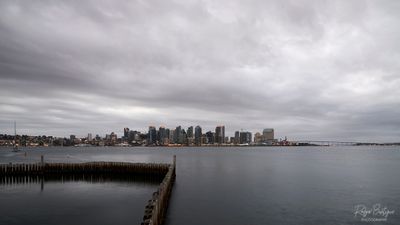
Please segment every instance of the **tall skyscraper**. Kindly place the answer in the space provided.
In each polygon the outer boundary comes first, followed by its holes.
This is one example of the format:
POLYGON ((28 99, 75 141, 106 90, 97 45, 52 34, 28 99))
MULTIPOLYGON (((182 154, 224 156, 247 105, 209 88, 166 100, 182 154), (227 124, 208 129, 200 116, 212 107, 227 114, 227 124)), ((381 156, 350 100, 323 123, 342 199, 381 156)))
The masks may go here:
POLYGON ((184 129, 182 129, 179 137, 179 143, 182 144, 186 145, 188 144, 187 135, 187 134, 184 129))
POLYGON ((202 136, 202 128, 200 126, 196 126, 195 129, 195 133, 194 135, 195 139, 194 143, 195 141, 195 145, 199 146, 202 144, 201 140, 202 136))
POLYGON ((177 144, 183 144, 180 142, 180 138, 182 131, 181 126, 177 126, 174 133, 174 143, 177 144))
POLYGON ((188 127, 187 132, 187 137, 189 138, 193 138, 193 126, 189 126, 191 127, 188 127))
POLYGON ((161 126, 159 129, 159 141, 161 145, 164 145, 164 141, 165 143, 167 138, 166 130, 165 128, 161 126))
POLYGON ((155 127, 153 126, 149 126, 148 135, 148 145, 154 145, 156 144, 157 136, 157 132, 155 127))
POLYGON ((174 145, 175 141, 175 130, 173 129, 171 129, 169 133, 169 139, 170 143, 173 143, 174 145))
POLYGON ((124 136, 123 136, 125 140, 127 140, 129 136, 129 128, 125 127, 127 128, 124 128, 124 136))
POLYGON ((187 132, 187 142, 188 146, 192 146, 194 143, 194 133, 193 126, 189 126, 191 127, 188 127, 187 132))
POLYGON ((166 135, 166 139, 164 140, 164 144, 169 144, 171 139, 170 136, 170 129, 168 128, 167 127, 165 131, 166 135))
POLYGON ((237 131, 236 130, 234 140, 234 144, 240 144, 240 133, 241 132, 237 131))
POLYGON ((215 130, 215 143, 221 144, 225 142, 225 128, 222 124, 222 126, 217 126, 215 130))

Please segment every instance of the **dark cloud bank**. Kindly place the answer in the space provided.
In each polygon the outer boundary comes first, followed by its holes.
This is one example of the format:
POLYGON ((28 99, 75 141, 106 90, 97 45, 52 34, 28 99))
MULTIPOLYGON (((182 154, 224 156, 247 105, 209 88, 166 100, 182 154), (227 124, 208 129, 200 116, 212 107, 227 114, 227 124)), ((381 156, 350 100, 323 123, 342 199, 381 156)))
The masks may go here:
POLYGON ((201 124, 206 131, 224 123, 229 134, 238 129, 259 131, 266 127, 275 127, 278 138, 286 135, 291 139, 315 139, 373 141, 400 141, 400 1, 231 1, 192 1, 188 0, 166 1, 11 1, 0 0, 0 133, 12 133, 12 121, 17 120, 20 133, 66 136, 70 134, 84 135, 89 132, 103 135, 112 131, 121 132, 124 126, 144 131, 148 125, 185 126, 201 124))

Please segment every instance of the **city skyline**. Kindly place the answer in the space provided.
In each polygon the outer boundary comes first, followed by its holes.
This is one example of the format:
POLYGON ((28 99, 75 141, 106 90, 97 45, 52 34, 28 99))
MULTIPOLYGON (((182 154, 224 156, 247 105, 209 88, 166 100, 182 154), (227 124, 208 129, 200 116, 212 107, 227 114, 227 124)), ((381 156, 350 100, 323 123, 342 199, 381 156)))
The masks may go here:
POLYGON ((49 2, 0 0, 0 133, 13 133, 13 121, 17 120, 17 129, 20 134, 67 136, 72 133, 77 135, 94 134, 105 134, 111 131, 120 132, 121 127, 143 128, 151 125, 173 127, 179 124, 183 127, 202 125, 203 132, 214 129, 216 124, 226 124, 228 133, 243 129, 254 132, 269 127, 275 127, 277 137, 287 136, 295 140, 307 139, 374 142, 397 142, 400 138, 400 88, 399 63, 400 45, 400 3, 396 1, 377 2, 373 1, 250 1, 176 1, 130 1, 126 2, 98 1, 73 2, 69 1, 53 1, 49 2))

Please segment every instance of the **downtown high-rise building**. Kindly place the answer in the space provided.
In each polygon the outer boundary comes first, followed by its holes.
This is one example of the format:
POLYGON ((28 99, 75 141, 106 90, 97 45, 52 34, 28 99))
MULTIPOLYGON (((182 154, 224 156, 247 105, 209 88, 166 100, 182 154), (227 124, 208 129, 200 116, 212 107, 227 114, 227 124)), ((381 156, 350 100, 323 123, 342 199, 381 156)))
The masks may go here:
POLYGON ((187 128, 187 145, 190 146, 194 145, 194 131, 193 126, 191 126, 187 128))
POLYGON ((217 126, 215 130, 215 143, 220 144, 225 143, 225 126, 221 125, 223 126, 217 126))
POLYGON ((124 128, 124 136, 123 136, 125 140, 127 140, 129 136, 129 128, 125 127, 127 128, 124 128))
POLYGON ((159 132, 158 130, 159 138, 159 142, 161 145, 165 145, 163 144, 167 143, 167 137, 168 139, 165 127, 161 126, 160 128, 159 126, 159 132))
POLYGON ((200 146, 202 143, 202 128, 200 126, 196 126, 195 128, 194 135, 194 141, 195 145, 200 146))
POLYGON ((214 144, 215 142, 215 133, 210 131, 208 131, 207 133, 206 131, 205 138, 205 142, 208 144, 214 144))
POLYGON ((172 128, 169 132, 169 142, 173 144, 175 144, 175 130, 173 129, 172 128))
POLYGON ((267 128, 263 130, 262 138, 264 142, 270 142, 274 141, 274 129, 270 128, 267 128))
POLYGON ((181 137, 182 133, 182 129, 181 126, 177 126, 174 133, 174 143, 177 144, 182 144, 181 140, 182 141, 181 137))
POLYGON ((240 144, 240 132, 238 131, 235 132, 234 140, 234 144, 240 144))
POLYGON ((148 135, 148 143, 146 144, 151 145, 155 145, 157 142, 157 132, 155 127, 153 126, 149 126, 148 135))
POLYGON ((166 128, 165 131, 166 139, 164 140, 164 144, 169 144, 171 139, 171 135, 170 134, 171 132, 169 128, 166 128))
POLYGON ((193 134, 194 136, 193 126, 191 126, 187 128, 187 137, 189 138, 193 138, 194 137, 193 134))
POLYGON ((250 132, 240 132, 240 144, 250 144, 252 141, 252 133, 250 132))

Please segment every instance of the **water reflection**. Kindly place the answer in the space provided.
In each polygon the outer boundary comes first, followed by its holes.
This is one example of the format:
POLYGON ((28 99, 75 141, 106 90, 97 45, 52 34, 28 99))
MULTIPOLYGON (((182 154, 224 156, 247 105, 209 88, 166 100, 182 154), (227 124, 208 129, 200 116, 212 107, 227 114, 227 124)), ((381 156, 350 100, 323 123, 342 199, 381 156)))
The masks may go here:
POLYGON ((0 185, 5 186, 21 186, 35 184, 40 184, 42 192, 43 191, 46 183, 51 182, 63 183, 66 182, 84 182, 92 184, 97 183, 111 183, 109 182, 118 183, 131 183, 140 184, 140 183, 152 185, 157 185, 162 182, 163 176, 140 176, 136 175, 114 174, 52 174, 47 174, 43 175, 39 175, 1 176, 0 179, 0 185))

